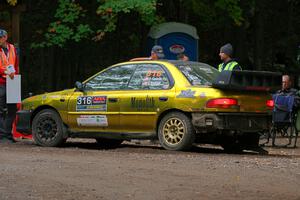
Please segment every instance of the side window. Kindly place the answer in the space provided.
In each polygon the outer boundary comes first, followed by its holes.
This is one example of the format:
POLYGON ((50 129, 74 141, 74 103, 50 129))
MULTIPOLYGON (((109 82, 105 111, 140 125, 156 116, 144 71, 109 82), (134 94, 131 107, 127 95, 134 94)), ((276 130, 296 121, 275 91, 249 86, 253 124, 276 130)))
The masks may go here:
POLYGON ((127 85, 136 67, 136 65, 124 65, 120 66, 117 66, 109 69, 103 72, 92 78, 92 79, 85 83, 85 88, 88 90, 119 90, 127 88, 127 85))
POLYGON ((199 70, 194 69, 194 71, 191 67, 187 66, 179 66, 179 68, 181 71, 185 76, 191 83, 193 85, 207 85, 211 84, 203 77, 203 74, 199 73, 199 70))
POLYGON ((170 85, 166 72, 164 71, 162 67, 156 64, 143 64, 138 66, 138 67, 134 73, 128 85, 129 89, 148 89, 152 90, 159 89, 168 89, 170 85))

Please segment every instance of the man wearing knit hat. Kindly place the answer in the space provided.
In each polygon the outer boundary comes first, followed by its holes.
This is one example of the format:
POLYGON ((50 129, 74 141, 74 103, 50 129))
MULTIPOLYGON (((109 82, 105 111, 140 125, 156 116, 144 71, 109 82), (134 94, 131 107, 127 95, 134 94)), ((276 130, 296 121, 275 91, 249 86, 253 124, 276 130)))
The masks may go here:
POLYGON ((232 58, 233 52, 233 48, 231 44, 229 43, 226 44, 220 48, 220 52, 219 55, 222 62, 220 65, 219 63, 218 70, 221 72, 225 70, 230 70, 228 71, 237 70, 242 70, 242 69, 238 63, 233 59, 232 58))

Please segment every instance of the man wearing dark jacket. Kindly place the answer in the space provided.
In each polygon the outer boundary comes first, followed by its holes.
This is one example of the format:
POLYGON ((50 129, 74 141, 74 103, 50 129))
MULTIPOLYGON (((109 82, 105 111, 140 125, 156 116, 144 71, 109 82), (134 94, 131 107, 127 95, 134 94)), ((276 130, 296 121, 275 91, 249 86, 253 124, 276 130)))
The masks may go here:
POLYGON ((277 91, 277 94, 290 95, 296 95, 298 91, 295 89, 290 86, 292 86, 292 82, 290 76, 288 75, 283 75, 282 78, 282 86, 281 90, 277 91))

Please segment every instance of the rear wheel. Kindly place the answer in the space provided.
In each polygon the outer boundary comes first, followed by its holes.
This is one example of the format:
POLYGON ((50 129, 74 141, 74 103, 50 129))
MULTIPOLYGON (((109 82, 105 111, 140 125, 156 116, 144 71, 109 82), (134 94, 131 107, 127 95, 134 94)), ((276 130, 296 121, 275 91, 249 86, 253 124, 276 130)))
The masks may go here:
POLYGON ((187 150, 191 148, 195 140, 195 133, 190 118, 185 115, 185 114, 178 112, 172 112, 163 117, 163 118, 160 122, 158 130, 158 136, 160 143, 165 149, 170 150, 187 150))
POLYGON ((41 146, 52 147, 62 145, 66 140, 66 138, 64 138, 64 131, 63 123, 59 115, 56 111, 49 109, 44 109, 37 113, 33 120, 32 125, 32 132, 33 138, 36 143, 37 144, 41 146))
POLYGON ((117 148, 123 141, 124 140, 113 139, 101 138, 97 138, 96 140, 99 147, 105 149, 117 148))

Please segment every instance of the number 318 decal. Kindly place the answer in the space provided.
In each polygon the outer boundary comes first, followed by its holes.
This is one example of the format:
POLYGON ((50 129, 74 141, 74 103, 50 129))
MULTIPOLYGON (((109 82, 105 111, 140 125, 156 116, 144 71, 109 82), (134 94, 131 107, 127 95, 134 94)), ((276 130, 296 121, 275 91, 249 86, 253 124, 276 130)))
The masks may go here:
POLYGON ((146 75, 148 77, 161 77, 162 75, 162 71, 155 70, 153 71, 148 71, 146 75))

